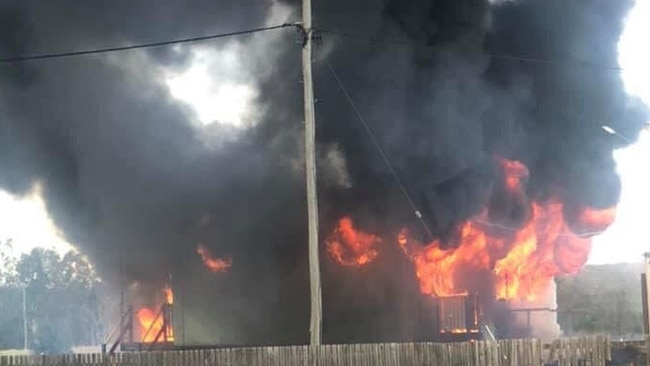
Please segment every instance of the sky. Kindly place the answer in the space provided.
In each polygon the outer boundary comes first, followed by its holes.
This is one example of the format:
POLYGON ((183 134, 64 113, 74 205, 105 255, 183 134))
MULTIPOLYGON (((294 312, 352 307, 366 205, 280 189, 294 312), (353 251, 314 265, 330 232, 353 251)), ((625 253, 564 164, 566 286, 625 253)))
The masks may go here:
MULTIPOLYGON (((231 80, 228 75, 241 74, 236 49, 226 53, 222 51, 220 58, 214 58, 206 51, 196 50, 190 67, 179 72, 167 72, 163 76, 172 96, 185 103, 194 110, 198 123, 207 125, 216 120, 236 126, 243 126, 253 119, 249 108, 256 96, 254 89, 250 88, 244 80, 231 80), (224 71, 218 75, 209 72, 216 68, 224 71), (213 65, 215 59, 219 60, 220 65, 213 65), (232 57, 223 57, 224 53, 232 57)), ((647 218, 646 210, 650 205, 650 162, 650 131, 645 131, 635 144, 615 152, 618 172, 622 181, 622 191, 616 222, 602 235, 595 238, 593 251, 588 262, 596 264, 640 261, 642 253, 650 250, 650 235, 646 234, 647 218)), ((26 252, 37 246, 52 248, 62 252, 72 248, 48 216, 38 184, 25 197, 15 197, 0 190, 0 240, 13 239, 15 255, 26 252)), ((646 38, 650 31, 650 0, 638 0, 628 19, 619 47, 621 65, 624 70, 621 75, 629 93, 638 96, 650 105, 650 74, 645 65, 650 64, 650 52, 646 46, 646 38)), ((613 134, 612 138, 628 138, 613 134)))
POLYGON ((244 80, 237 80, 231 76, 246 74, 241 61, 240 52, 237 48, 240 44, 232 44, 219 50, 219 54, 216 58, 216 51, 198 47, 192 49, 192 63, 190 67, 179 72, 165 72, 164 80, 172 96, 192 106, 199 123, 203 125, 208 125, 214 121, 237 126, 246 125, 251 119, 251 107, 256 96, 256 89, 244 80))
MULTIPOLYGON (((648 231, 648 209, 650 205, 650 148, 650 132, 647 128, 636 143, 626 148, 615 151, 614 156, 622 185, 621 197, 618 208, 616 221, 604 234, 595 238, 589 263, 596 264, 627 262, 640 262, 644 252, 650 252, 650 235, 648 231)), ((647 36, 650 32, 650 0, 637 0, 635 7, 628 17, 625 30, 619 44, 619 62, 623 69, 622 76, 628 93, 638 96, 650 106, 650 71, 647 67, 650 63, 650 51, 647 46, 647 36)), ((624 136, 612 135, 612 138, 628 138, 624 136)))
POLYGON ((12 239, 12 248, 15 255, 27 252, 36 247, 52 248, 62 253, 73 248, 64 238, 48 215, 39 184, 35 184, 30 193, 23 197, 16 197, 4 191, 0 191, 0 240, 12 239))

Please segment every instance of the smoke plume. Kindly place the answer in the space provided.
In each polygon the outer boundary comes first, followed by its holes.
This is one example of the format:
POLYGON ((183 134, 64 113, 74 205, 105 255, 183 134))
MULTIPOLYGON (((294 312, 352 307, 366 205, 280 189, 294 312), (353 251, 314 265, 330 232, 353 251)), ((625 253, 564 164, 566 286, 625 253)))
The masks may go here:
MULTIPOLYGON (((157 288, 172 274, 177 302, 182 308, 183 343, 294 343, 308 340, 308 276, 302 145, 302 96, 299 35, 291 29, 218 41, 111 54, 0 65, 0 188, 19 195, 28 192, 35 182, 40 182, 50 215, 69 241, 90 257, 104 278, 118 286, 120 277, 157 288), (202 127, 191 107, 171 96, 163 74, 191 68, 194 50, 208 50, 217 61, 235 48, 241 75, 222 75, 216 66, 209 70, 212 75, 240 80, 256 89, 254 121, 241 128, 217 121, 202 127), (213 273, 204 268, 196 249, 199 244, 233 261, 228 273, 213 273)), ((378 39, 402 40, 398 44, 322 32, 323 43, 316 51, 314 66, 318 135, 319 190, 322 238, 347 214, 364 230, 391 239, 405 226, 429 241, 396 183, 332 76, 326 64, 331 63, 378 139, 430 230, 437 238, 452 238, 456 224, 487 207, 500 176, 494 155, 522 161, 530 170, 526 195, 535 200, 559 196, 570 209, 581 207, 605 208, 617 204, 620 188, 611 151, 628 143, 601 132, 604 123, 634 140, 648 116, 646 108, 625 94, 619 73, 591 66, 617 66, 617 42, 631 1, 530 0, 498 2, 483 0, 334 0, 314 3, 314 17, 317 28, 378 39), (499 54, 558 61, 554 64, 525 62, 489 56, 499 54)), ((299 1, 106 1, 89 3, 4 0, 0 2, 1 56, 80 50, 204 35, 300 20, 299 1)), ((430 337, 426 300, 419 293, 412 266, 395 245, 383 244, 377 259, 364 271, 337 267, 322 249, 324 300, 324 337, 327 342, 419 339, 430 337)), ((501 221, 515 226, 524 220, 510 202, 493 203, 501 221)))

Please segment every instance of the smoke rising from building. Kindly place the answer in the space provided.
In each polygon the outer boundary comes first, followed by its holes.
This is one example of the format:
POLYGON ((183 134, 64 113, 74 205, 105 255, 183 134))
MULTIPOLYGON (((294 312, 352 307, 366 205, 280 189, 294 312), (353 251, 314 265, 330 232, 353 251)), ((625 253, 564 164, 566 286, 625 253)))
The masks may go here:
MULTIPOLYGON (((37 180, 41 184, 49 212, 68 239, 90 257, 107 280, 117 284, 120 274, 159 289, 169 273, 174 274, 176 301, 185 307, 184 326, 193 330, 188 342, 269 343, 305 342, 308 334, 308 295, 306 261, 306 223, 302 161, 302 100, 298 34, 283 31, 203 44, 0 66, 0 187, 18 195, 27 192, 37 180), (173 98, 161 77, 161 69, 184 69, 191 61, 191 47, 210 47, 217 57, 228 41, 240 45, 244 74, 238 76, 258 89, 255 106, 259 120, 247 129, 216 122, 204 128, 194 125, 191 108, 173 98), (204 268, 196 250, 198 244, 233 260, 229 272, 216 274, 204 268)), ((489 205, 501 223, 516 227, 525 221, 525 211, 507 199, 495 199, 491 192, 503 176, 494 159, 495 155, 521 161, 530 169, 525 194, 538 202, 554 196, 565 202, 567 215, 582 207, 607 208, 616 204, 620 189, 611 150, 626 143, 601 132, 605 123, 634 139, 649 116, 645 107, 625 94, 619 74, 589 65, 616 66, 616 45, 631 1, 591 1, 528 0, 491 3, 485 0, 360 0, 353 3, 336 0, 314 4, 315 26, 345 33, 412 42, 399 45, 325 33, 315 60, 322 238, 348 215, 365 231, 391 240, 405 226, 422 241, 428 241, 394 180, 332 78, 324 60, 333 65, 387 153, 434 235, 450 246, 457 225, 489 205), (557 60, 557 64, 532 63, 493 57, 489 54, 517 55, 526 58, 557 60)), ((148 1, 61 4, 11 0, 0 3, 1 55, 9 55, 93 48, 193 36, 256 27, 265 23, 299 20, 299 1, 148 1)), ((336 266, 322 250, 324 278, 324 340, 329 341, 405 340, 426 337, 429 331, 414 314, 427 313, 411 263, 395 245, 383 244, 375 261, 362 271, 336 266)))

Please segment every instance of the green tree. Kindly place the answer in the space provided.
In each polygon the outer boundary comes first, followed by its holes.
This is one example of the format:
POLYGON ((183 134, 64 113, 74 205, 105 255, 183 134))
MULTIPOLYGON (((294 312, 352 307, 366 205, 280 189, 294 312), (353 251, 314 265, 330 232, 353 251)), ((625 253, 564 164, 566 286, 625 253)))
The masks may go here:
MULTIPOLYGON (((41 248, 32 250, 29 254, 23 255, 16 261, 12 273, 7 272, 2 283, 6 291, 25 288, 27 301, 27 310, 29 347, 41 352, 65 352, 75 345, 97 344, 101 341, 102 321, 101 283, 92 266, 85 257, 71 250, 62 257, 55 251, 41 248)), ((22 295, 20 301, 13 300, 10 304, 3 304, 7 309, 7 313, 15 314, 15 309, 22 309, 22 295)), ((10 333, 22 341, 22 332, 18 332, 14 329, 0 328, 0 334, 10 333)), ((0 347, 6 346, 0 336, 0 347)), ((5 343, 16 344, 15 340, 10 342, 5 339, 5 343)), ((13 328, 17 324, 9 322, 13 328)), ((4 326, 0 321, 0 327, 4 326)))
POLYGON ((558 321, 566 333, 603 333, 618 336, 637 335, 642 333, 642 317, 640 275, 642 268, 635 265, 624 264, 616 265, 587 266, 581 273, 576 276, 557 278, 558 321))
POLYGON ((9 240, 0 241, 0 286, 4 286, 11 285, 15 280, 16 275, 15 273, 16 259, 12 256, 13 248, 13 243, 11 239, 7 239, 9 240))
POLYGON ((13 248, 11 240, 0 241, 0 349, 15 348, 22 348, 23 342, 22 332, 16 332, 20 329, 23 329, 23 325, 21 308, 22 304, 22 294, 20 289, 16 285, 16 277, 15 268, 17 260, 12 256, 13 248))

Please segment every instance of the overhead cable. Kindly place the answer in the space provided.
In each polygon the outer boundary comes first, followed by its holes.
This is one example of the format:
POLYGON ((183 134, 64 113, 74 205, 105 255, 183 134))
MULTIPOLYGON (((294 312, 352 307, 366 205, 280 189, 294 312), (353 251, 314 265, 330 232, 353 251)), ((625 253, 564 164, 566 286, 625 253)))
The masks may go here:
POLYGON ((376 148, 379 154, 384 161, 390 173, 395 180, 400 190, 413 210, 415 216, 420 222, 422 226, 429 236, 432 241, 436 238, 424 219, 419 209, 410 195, 393 166, 390 159, 373 132, 358 108, 335 70, 330 62, 326 60, 326 63, 333 76, 333 77, 353 110, 358 120, 362 125, 376 148))
MULTIPOLYGON (((618 66, 601 65, 571 60, 562 61, 558 60, 529 57, 482 51, 460 50, 453 50, 457 53, 473 54, 485 56, 494 59, 513 61, 517 61, 532 64, 554 66, 561 66, 565 67, 570 66, 597 69, 606 71, 619 72, 625 70, 618 66)), ((319 28, 314 28, 315 31, 340 37, 360 40, 375 43, 390 45, 417 47, 436 49, 438 46, 419 43, 411 40, 403 39, 394 39, 377 37, 350 33, 319 28)))
MULTIPOLYGON (((358 120, 362 125, 373 143, 399 188, 413 210, 415 215, 420 222, 432 241, 436 238, 423 217, 419 209, 406 188, 393 166, 389 157, 380 144, 373 131, 368 124, 337 73, 330 62, 326 60, 326 63, 335 80, 354 112, 358 120)), ((470 220, 488 226, 494 227, 505 230, 515 232, 519 232, 521 229, 514 228, 495 223, 490 222, 480 219, 472 219, 470 220)), ((557 237, 570 237, 587 238, 604 233, 602 231, 586 232, 566 234, 558 234, 557 237)), ((541 237, 546 236, 542 234, 541 237)))
POLYGON ((55 53, 35 54, 0 58, 0 63, 11 63, 37 60, 61 58, 115 52, 157 47, 171 45, 196 42, 216 39, 250 34, 274 30, 289 27, 295 27, 298 25, 291 23, 284 23, 279 25, 257 28, 243 30, 197 37, 179 39, 123 46, 76 51, 55 53))

